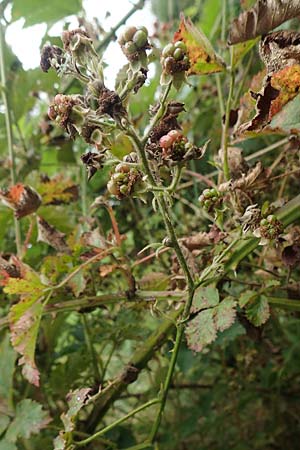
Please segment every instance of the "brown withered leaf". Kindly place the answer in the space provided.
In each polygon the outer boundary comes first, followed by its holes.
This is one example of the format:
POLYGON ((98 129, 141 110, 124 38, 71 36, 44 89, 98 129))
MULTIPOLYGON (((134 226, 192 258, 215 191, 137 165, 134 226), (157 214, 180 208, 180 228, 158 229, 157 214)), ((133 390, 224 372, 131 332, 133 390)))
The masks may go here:
POLYGON ((256 114, 253 119, 243 124, 238 128, 237 133, 239 135, 251 131, 259 131, 268 123, 269 119, 269 114, 272 102, 278 97, 280 91, 272 86, 271 80, 271 76, 266 76, 263 87, 261 91, 257 93, 251 92, 252 97, 256 99, 256 114))
POLYGON ((278 71, 289 66, 292 66, 296 64, 300 64, 300 32, 282 30, 276 32, 270 33, 263 37, 260 42, 259 47, 260 56, 267 69, 267 73, 270 74, 278 71))
POLYGON ((4 204, 14 210, 14 213, 17 219, 24 217, 34 212, 38 209, 41 204, 41 197, 31 186, 18 183, 18 184, 11 186, 8 190, 0 189, 0 198, 4 204))
POLYGON ((8 282, 9 278, 21 278, 21 276, 20 261, 19 261, 16 256, 14 261, 8 260, 4 258, 0 255, 0 285, 4 286, 8 282))
POLYGON ((37 220, 38 228, 38 236, 37 240, 46 243, 58 251, 61 252, 70 254, 70 249, 67 244, 65 238, 65 234, 59 231, 54 227, 47 222, 42 217, 38 216, 37 220))
POLYGON ((258 189, 263 187, 268 181, 267 171, 262 166, 261 162, 258 162, 254 167, 249 170, 247 174, 242 175, 239 179, 229 181, 221 184, 218 188, 219 191, 222 192, 232 191, 237 189, 245 191, 249 189, 253 190, 254 189, 258 189))
POLYGON ((258 36, 266 34, 286 21, 291 19, 300 15, 300 4, 299 0, 258 0, 252 8, 243 12, 232 22, 229 37, 229 44, 231 45, 253 39, 258 36))
POLYGON ((300 263, 300 246, 295 244, 295 245, 288 246, 284 248, 281 255, 283 264, 289 267, 293 267, 300 263))
POLYGON ((217 226, 213 225, 209 232, 199 232, 191 236, 185 237, 179 240, 186 247, 191 251, 200 249, 213 244, 216 244, 224 239, 226 235, 217 226))

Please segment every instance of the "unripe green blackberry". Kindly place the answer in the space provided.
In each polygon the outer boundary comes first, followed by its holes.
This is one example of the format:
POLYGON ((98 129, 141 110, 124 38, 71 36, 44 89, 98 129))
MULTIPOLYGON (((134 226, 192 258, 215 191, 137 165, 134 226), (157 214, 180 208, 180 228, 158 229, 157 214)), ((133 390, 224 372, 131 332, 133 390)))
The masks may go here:
POLYGON ((260 222, 260 226, 268 226, 269 223, 267 219, 262 219, 260 222))
POLYGON ((125 52, 130 55, 136 53, 138 49, 138 48, 134 42, 133 41, 129 41, 125 43, 124 48, 125 52))
POLYGON ((125 42, 127 42, 133 39, 134 34, 137 32, 137 28, 134 26, 129 26, 124 30, 122 34, 122 38, 123 38, 125 42))
POLYGON ((175 50, 175 46, 171 43, 170 43, 166 45, 162 51, 162 56, 165 58, 169 56, 173 56, 173 54, 175 50))
POLYGON ((114 180, 110 179, 112 180, 109 180, 107 184, 107 188, 110 193, 115 196, 118 196, 119 190, 118 186, 114 181, 114 180))
POLYGON ((219 206, 221 199, 221 194, 214 188, 210 188, 212 189, 205 189, 200 196, 199 199, 200 202, 205 209, 210 212, 211 211, 219 206))
POLYGON ((180 49, 185 53, 187 52, 187 48, 184 42, 180 41, 177 41, 174 45, 176 49, 180 49))
POLYGON ((185 56, 183 51, 181 50, 183 49, 178 48, 174 50, 173 56, 176 61, 182 60, 184 57, 185 56))
POLYGON ((144 33, 146 32, 142 30, 138 30, 134 35, 132 39, 132 40, 138 49, 143 48, 144 48, 147 43, 147 41, 148 33, 144 33))

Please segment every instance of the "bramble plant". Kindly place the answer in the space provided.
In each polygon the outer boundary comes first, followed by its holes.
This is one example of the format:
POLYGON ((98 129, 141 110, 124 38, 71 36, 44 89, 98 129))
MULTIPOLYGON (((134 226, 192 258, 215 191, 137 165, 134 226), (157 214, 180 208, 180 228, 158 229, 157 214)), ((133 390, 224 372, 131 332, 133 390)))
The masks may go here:
MULTIPOLYGON (((300 35, 297 31, 271 31, 288 20, 298 27, 299 3, 275 0, 247 2, 186 2, 186 13, 172 18, 173 27, 157 24, 153 35, 143 26, 128 26, 118 31, 135 11, 144 7, 144 0, 137 3, 118 25, 105 35, 100 25, 79 17, 79 28, 62 31, 61 41, 46 36, 41 53, 40 70, 28 72, 4 64, 12 57, 4 39, 6 4, 1 11, 1 92, 4 109, 0 116, 0 126, 5 123, 8 154, 4 163, 4 184, 0 191, 3 208, 3 252, 0 257, 1 304, 0 379, 4 379, 0 394, 0 450, 51 448, 55 450, 90 449, 155 449, 282 448, 288 438, 292 449, 297 449, 299 432, 299 407, 290 399, 300 395, 292 380, 299 380, 298 360, 299 310, 300 212, 299 177, 300 35), (117 75, 114 89, 108 88, 105 76, 105 51, 118 32, 118 42, 128 62, 117 75), (21 89, 22 80, 35 96, 23 107, 13 89, 21 89), (210 22, 199 12, 203 3, 210 22), (11 242, 13 219, 16 249, 11 242), (277 391, 281 390, 282 405, 278 404, 277 391), (262 63, 255 57, 258 46, 262 63)), ((12 20, 27 12, 19 5, 12 8, 12 20)), ((30 24, 43 21, 33 13, 27 16, 30 24)), ((57 15, 49 24, 65 16, 57 4, 57 15)))

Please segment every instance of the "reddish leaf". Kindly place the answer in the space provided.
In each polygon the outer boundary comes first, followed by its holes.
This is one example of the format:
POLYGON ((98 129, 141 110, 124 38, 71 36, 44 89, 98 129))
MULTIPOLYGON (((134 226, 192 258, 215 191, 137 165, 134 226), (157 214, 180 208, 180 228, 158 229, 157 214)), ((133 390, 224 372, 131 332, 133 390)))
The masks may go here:
POLYGON ((19 219, 32 213, 36 211, 39 207, 41 203, 41 197, 32 187, 19 183, 6 190, 0 190, 0 198, 4 204, 14 210, 15 216, 19 219))
POLYGON ((182 14, 178 32, 174 33, 174 42, 181 41, 185 42, 190 63, 190 68, 188 71, 188 75, 196 74, 200 75, 220 72, 225 70, 225 63, 215 52, 211 44, 200 28, 195 26, 189 18, 185 18, 182 14))

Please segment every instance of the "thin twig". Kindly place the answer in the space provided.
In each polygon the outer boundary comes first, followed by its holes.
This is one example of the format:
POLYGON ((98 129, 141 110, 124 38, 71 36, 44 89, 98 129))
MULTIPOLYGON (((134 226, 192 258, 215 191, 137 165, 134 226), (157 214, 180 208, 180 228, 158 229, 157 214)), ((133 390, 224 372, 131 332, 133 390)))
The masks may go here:
MULTIPOLYGON (((5 49, 5 38, 3 26, 0 19, 0 62, 1 84, 2 99, 4 107, 5 113, 5 119, 7 135, 7 143, 8 151, 10 162, 10 168, 11 184, 15 185, 17 180, 16 171, 16 167, 15 156, 13 146, 13 136, 11 116, 10 107, 7 92, 7 88, 5 68, 4 47, 5 49)), ((15 231, 16 247, 18 256, 22 256, 21 230, 19 220, 14 216, 14 225, 15 231)))

